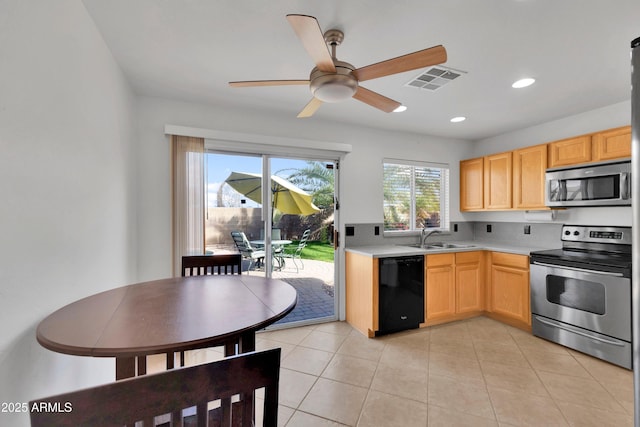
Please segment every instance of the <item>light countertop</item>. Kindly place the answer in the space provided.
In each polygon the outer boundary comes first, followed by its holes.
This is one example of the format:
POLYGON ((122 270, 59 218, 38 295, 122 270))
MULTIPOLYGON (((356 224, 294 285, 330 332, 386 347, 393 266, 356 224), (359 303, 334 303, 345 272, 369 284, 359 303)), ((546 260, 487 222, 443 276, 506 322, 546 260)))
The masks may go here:
POLYGON ((437 248, 431 249, 425 249, 395 244, 346 247, 345 251, 377 258, 434 254, 441 253, 484 250, 517 254, 524 255, 528 255, 533 251, 552 249, 556 249, 549 247, 539 247, 511 245, 507 243, 482 241, 449 241, 448 243, 459 245, 465 245, 465 247, 437 248))

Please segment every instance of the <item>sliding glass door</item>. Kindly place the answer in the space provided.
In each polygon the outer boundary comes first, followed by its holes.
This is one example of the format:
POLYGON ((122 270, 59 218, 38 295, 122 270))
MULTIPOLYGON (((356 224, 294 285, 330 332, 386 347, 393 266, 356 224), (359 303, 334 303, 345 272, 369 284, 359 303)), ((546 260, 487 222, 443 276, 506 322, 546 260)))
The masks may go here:
POLYGON ((267 260, 264 245, 257 245, 256 241, 264 238, 264 219, 261 198, 263 156, 211 152, 207 151, 205 155, 205 203, 206 209, 205 216, 204 239, 206 253, 227 253, 240 251, 243 255, 243 271, 263 275, 269 270, 264 268, 267 260))
POLYGON ((205 249, 208 253, 243 252, 245 274, 264 275, 287 281, 298 290, 298 306, 279 323, 297 324, 325 320, 335 320, 337 314, 334 287, 336 274, 334 259, 333 233, 336 213, 334 207, 336 181, 334 161, 280 157, 206 150, 205 155, 206 206, 205 221, 205 249), (238 235, 245 239, 246 251, 238 245, 238 235))

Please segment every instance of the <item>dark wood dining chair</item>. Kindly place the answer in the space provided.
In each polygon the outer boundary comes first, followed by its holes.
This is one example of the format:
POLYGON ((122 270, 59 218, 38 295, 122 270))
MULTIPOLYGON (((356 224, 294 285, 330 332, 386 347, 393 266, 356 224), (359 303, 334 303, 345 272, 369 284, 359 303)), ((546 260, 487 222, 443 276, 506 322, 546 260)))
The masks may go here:
MULTIPOLYGON (((220 254, 218 255, 204 255, 182 256, 181 275, 184 277, 192 276, 213 275, 242 274, 242 254, 220 254)), ((225 344, 225 356, 236 354, 236 346, 237 342, 231 341, 225 344)), ((167 369, 173 368, 172 364, 174 355, 173 353, 167 353, 167 369)), ((180 353, 180 366, 185 366, 185 354, 183 350, 180 353)))
POLYGON ((242 274, 242 254, 221 254, 217 255, 204 255, 182 256, 182 277, 193 276, 221 274, 242 274))
POLYGON ((281 348, 264 351, 248 353, 210 363, 127 379, 108 384, 31 401, 31 427, 124 426, 133 426, 137 422, 143 422, 143 427, 156 426, 240 426, 247 427, 255 425, 276 427, 277 421, 281 348), (254 424, 255 413, 263 414, 262 424, 254 424), (264 388, 264 395, 256 398, 255 391, 264 388), (264 411, 255 411, 258 404, 263 406, 264 411), (215 402, 212 406, 220 405, 209 410, 209 402, 215 402))

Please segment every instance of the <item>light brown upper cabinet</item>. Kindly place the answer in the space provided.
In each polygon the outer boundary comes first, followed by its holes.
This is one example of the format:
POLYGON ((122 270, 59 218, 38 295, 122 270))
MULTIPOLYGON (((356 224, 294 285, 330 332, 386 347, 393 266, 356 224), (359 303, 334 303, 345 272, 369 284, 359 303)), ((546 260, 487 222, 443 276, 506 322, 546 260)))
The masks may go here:
POLYGON ((473 159, 460 161, 460 211, 549 209, 544 204, 545 178, 545 170, 549 168, 626 158, 631 157, 631 126, 626 126, 538 145, 473 159))
POLYGON ((576 137, 548 143, 548 165, 550 168, 570 165, 590 162, 592 159, 592 135, 584 135, 576 137))
POLYGON ((499 209, 503 210, 512 208, 512 152, 505 152, 484 157, 484 205, 485 209, 499 209))
POLYGON ((482 210, 484 207, 483 196, 484 198, 483 183, 484 159, 482 157, 460 161, 460 210, 465 211, 482 210))
POLYGON ((513 207, 516 209, 546 209, 545 202, 545 172, 547 168, 547 144, 543 144, 513 151, 513 207))
POLYGON ((592 138, 592 155, 593 161, 603 161, 621 158, 631 157, 631 126, 625 126, 594 134, 592 138))

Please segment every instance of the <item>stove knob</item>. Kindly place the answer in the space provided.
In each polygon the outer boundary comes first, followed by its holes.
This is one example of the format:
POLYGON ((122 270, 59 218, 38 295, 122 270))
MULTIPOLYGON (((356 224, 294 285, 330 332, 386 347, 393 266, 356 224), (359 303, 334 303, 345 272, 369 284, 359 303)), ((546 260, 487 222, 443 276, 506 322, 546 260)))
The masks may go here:
POLYGON ((578 231, 574 231, 574 236, 579 236, 580 232, 578 231))
POLYGON ((569 235, 572 233, 568 230, 565 230, 564 234, 568 236, 569 235))

